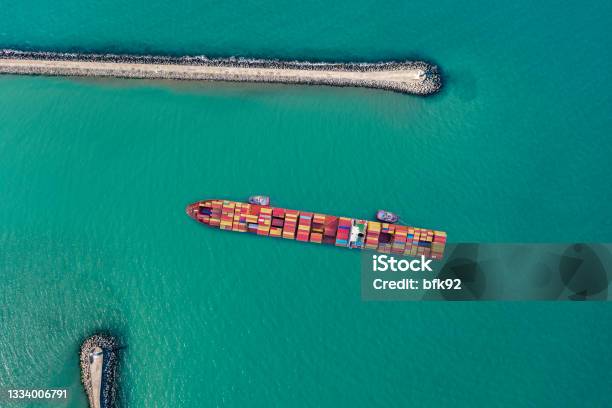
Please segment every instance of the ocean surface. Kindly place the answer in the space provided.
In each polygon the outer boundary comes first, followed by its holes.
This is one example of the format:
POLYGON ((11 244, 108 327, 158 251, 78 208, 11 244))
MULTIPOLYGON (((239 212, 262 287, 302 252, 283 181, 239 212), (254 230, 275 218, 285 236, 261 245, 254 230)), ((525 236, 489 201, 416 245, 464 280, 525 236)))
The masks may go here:
POLYGON ((0 1, 0 48, 232 56, 339 61, 423 58, 441 65, 446 83, 440 95, 424 98, 364 89, 267 85, 0 76, 0 388, 68 388, 67 403, 0 402, 0 406, 87 406, 79 381, 77 352, 81 339, 98 329, 112 330, 127 347, 122 354, 120 397, 126 407, 289 406, 531 406, 536 407, 609 406, 612 329, 611 304, 525 303, 369 303, 360 301, 360 256, 351 251, 216 231, 196 224, 183 213, 185 204, 204 198, 246 199, 249 194, 268 194, 278 206, 367 218, 381 207, 397 212, 411 225, 447 230, 451 242, 612 242, 611 200, 612 52, 610 45, 612 3, 599 1, 537 2, 425 2, 353 0, 295 2, 259 0, 249 2, 104 0, 100 1, 0 1))

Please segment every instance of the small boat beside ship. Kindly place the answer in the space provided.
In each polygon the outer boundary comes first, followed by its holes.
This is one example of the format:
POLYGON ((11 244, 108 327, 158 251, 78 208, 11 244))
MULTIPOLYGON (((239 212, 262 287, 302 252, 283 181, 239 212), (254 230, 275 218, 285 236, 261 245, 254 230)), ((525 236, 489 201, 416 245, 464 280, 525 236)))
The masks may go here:
POLYGON ((226 200, 212 199, 195 202, 186 207, 187 215, 199 222, 214 228, 239 232, 249 232, 258 235, 351 248, 372 250, 384 253, 413 256, 423 256, 434 259, 442 259, 447 237, 446 232, 396 224, 399 219, 399 215, 380 209, 376 214, 377 221, 372 221, 269 206, 271 200, 266 196, 251 196, 247 203, 226 200))
POLYGON ((253 204, 264 206, 268 206, 270 203, 270 198, 267 196, 259 195, 249 196, 248 203, 253 204))
POLYGON ((376 216, 376 218, 380 221, 390 223, 395 223, 399 221, 399 217, 398 215, 388 211, 382 210, 378 210, 376 216))

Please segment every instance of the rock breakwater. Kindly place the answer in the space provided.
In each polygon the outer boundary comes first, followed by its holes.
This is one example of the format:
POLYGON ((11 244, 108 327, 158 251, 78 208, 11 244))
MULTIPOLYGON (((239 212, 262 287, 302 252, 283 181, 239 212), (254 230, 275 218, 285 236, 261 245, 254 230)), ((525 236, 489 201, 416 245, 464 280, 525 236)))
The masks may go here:
POLYGON ((0 73, 11 74, 63 76, 90 76, 149 79, 202 80, 244 82, 259 82, 359 87, 383 89, 410 94, 427 95, 437 92, 442 86, 441 77, 437 66, 421 61, 359 63, 355 62, 339 63, 270 60, 235 58, 208 58, 204 56, 193 56, 173 57, 169 56, 63 53, 10 50, 0 50, 0 73))
POLYGON ((120 347, 116 338, 106 334, 96 334, 86 339, 82 344, 79 355, 81 370, 81 379, 86 393, 88 397, 90 408, 108 408, 115 407, 115 384, 118 359, 117 353, 120 347))

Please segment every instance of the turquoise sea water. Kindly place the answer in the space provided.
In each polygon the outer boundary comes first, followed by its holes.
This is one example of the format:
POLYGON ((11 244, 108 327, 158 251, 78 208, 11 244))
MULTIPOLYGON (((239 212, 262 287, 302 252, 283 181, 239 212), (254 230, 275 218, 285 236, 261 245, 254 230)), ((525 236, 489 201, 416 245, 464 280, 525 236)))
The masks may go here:
POLYGON ((84 407, 76 356, 80 339, 99 328, 113 329, 126 345, 121 374, 121 398, 129 407, 265 406, 609 406, 612 328, 609 304, 486 303, 363 303, 360 299, 359 256, 353 252, 215 231, 196 225, 183 214, 184 204, 211 196, 240 200, 253 193, 270 193, 276 205, 367 218, 379 207, 399 212, 410 224, 447 230, 452 241, 517 242, 612 241, 612 223, 609 216, 612 103, 610 29, 612 6, 599 2, 517 2, 493 6, 481 1, 428 3, 352 1, 293 3, 264 0, 245 2, 50 1, 1 3, 0 47, 44 49, 250 56, 292 59, 359 60, 425 58, 441 65, 447 82, 442 94, 423 99, 380 91, 307 87, 48 78, 0 76, 0 387, 68 387, 71 397, 65 406, 84 407))

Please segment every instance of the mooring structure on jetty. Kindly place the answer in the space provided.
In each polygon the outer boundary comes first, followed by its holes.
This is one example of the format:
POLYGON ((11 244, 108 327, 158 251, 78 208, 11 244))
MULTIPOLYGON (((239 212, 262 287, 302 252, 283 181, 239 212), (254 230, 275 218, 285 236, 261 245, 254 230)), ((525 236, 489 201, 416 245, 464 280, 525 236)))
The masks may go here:
POLYGON ((80 353, 81 379, 89 401, 90 408, 111 408, 115 406, 115 381, 118 357, 117 354, 119 347, 116 337, 105 334, 95 334, 84 341, 81 346, 80 353))
POLYGON ((433 94, 441 88, 442 82, 437 66, 421 61, 359 63, 355 62, 345 63, 310 62, 231 58, 210 59, 203 56, 187 56, 181 57, 43 52, 6 50, 0 50, 0 74, 133 78, 147 79, 202 80, 240 82, 258 82, 359 87, 382 89, 398 92, 421 95, 433 94))

